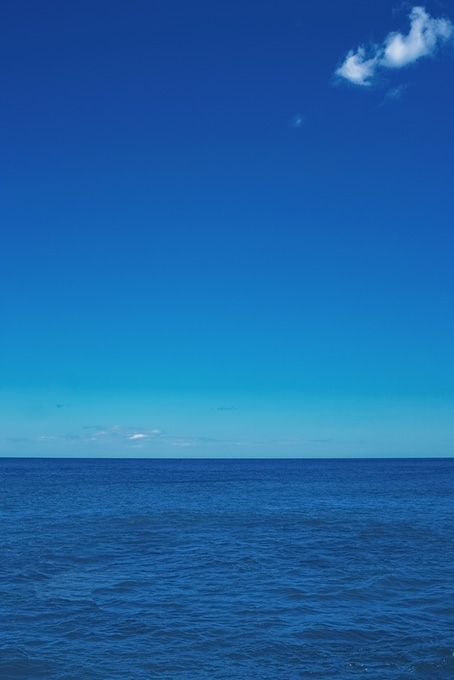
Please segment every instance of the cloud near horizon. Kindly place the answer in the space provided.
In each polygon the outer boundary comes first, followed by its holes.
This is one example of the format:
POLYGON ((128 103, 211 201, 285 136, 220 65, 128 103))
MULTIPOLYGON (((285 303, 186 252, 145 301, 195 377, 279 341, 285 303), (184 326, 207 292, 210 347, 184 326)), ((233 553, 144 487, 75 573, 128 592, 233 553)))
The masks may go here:
POLYGON ((99 448, 105 451, 112 447, 130 451, 141 448, 151 456, 162 453, 166 449, 171 450, 201 448, 213 451, 216 457, 216 451, 222 451, 225 456, 226 447, 231 447, 232 452, 236 449, 246 449, 260 446, 269 451, 271 447, 301 447, 302 452, 307 452, 307 448, 316 447, 313 451, 318 453, 318 448, 328 445, 343 444, 344 440, 299 437, 286 439, 271 437, 259 438, 255 437, 245 438, 217 438, 202 436, 191 436, 170 434, 157 429, 136 428, 131 426, 115 425, 106 427, 92 426, 83 426, 82 433, 54 434, 48 434, 30 438, 20 438, 10 437, 5 440, 12 444, 19 444, 27 442, 35 442, 41 445, 49 445, 60 446, 64 443, 79 446, 82 454, 89 445, 90 453, 99 448))
POLYGON ((397 32, 389 33, 381 44, 374 45, 368 50, 363 46, 358 47, 356 51, 350 50, 341 66, 334 72, 339 76, 356 85, 369 86, 377 72, 380 68, 395 69, 405 67, 422 57, 434 55, 440 45, 454 37, 454 24, 448 19, 433 18, 426 11, 424 7, 416 6, 410 11, 410 29, 407 35, 397 32))

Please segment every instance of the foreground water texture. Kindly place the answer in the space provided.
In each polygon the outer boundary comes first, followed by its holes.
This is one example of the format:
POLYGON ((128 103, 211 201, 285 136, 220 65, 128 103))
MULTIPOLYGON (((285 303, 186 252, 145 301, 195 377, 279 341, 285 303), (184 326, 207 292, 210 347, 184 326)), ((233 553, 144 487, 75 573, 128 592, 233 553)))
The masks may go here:
POLYGON ((453 607, 453 460, 310 461, 94 460, 4 459, 0 461, 1 487, 0 564, 0 677, 4 680, 142 680, 153 678, 200 680, 229 679, 291 680, 299 678, 452 679, 454 675, 453 607))

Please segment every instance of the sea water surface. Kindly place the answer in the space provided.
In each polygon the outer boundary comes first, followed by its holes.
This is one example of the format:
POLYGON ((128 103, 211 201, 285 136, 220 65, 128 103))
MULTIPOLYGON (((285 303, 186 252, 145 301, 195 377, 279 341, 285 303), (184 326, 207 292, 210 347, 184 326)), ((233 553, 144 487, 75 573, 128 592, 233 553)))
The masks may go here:
POLYGON ((145 680, 151 678, 201 680, 231 679, 292 680, 299 678, 401 680, 454 679, 454 502, 454 463, 453 459, 362 460, 122 460, 0 459, 0 679, 5 680, 145 680))

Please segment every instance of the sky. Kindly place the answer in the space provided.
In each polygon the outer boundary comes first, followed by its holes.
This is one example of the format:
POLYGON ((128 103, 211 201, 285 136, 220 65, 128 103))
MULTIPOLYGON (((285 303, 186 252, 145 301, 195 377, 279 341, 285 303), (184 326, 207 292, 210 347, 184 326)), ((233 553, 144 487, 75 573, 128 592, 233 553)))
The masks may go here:
POLYGON ((346 1, 154 0, 69 2, 18 0, 3 7, 0 29, 1 136, 0 363, 0 456, 226 457, 342 457, 453 456, 454 449, 453 187, 454 117, 454 0, 415 3, 346 1))

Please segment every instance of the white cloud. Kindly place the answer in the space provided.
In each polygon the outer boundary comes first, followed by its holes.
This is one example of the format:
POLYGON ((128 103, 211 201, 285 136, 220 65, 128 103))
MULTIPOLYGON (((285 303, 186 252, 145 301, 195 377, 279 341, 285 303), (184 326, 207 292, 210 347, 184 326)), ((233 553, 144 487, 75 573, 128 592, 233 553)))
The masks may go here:
POLYGON ((372 46, 368 54, 362 45, 355 51, 351 50, 340 67, 336 70, 336 74, 357 85, 366 86, 370 85, 379 68, 395 69, 404 67, 425 56, 432 56, 441 44, 451 39, 454 35, 454 24, 448 19, 437 19, 430 16, 423 7, 416 6, 410 11, 410 30, 407 35, 397 32, 390 33, 381 44, 372 46))
POLYGON ((336 74, 346 79, 355 84, 362 85, 370 85, 370 80, 373 76, 377 67, 378 56, 376 55, 368 59, 364 58, 366 57, 365 49, 363 47, 359 47, 356 53, 352 51, 349 52, 343 64, 337 69, 336 74))
POLYGON ((141 433, 137 433, 130 436, 129 437, 130 440, 135 440, 145 438, 149 435, 141 433))
POLYGON ((447 19, 434 19, 427 13, 423 7, 414 7, 410 14, 411 26, 409 34, 405 36, 399 33, 389 34, 385 41, 385 45, 382 63, 389 68, 399 68, 415 61, 421 57, 433 54, 439 43, 448 40, 453 34, 454 25, 447 19))

